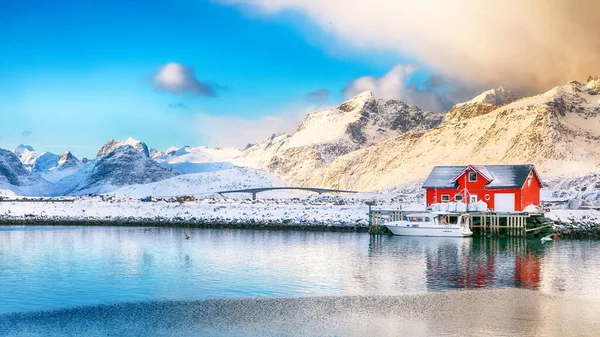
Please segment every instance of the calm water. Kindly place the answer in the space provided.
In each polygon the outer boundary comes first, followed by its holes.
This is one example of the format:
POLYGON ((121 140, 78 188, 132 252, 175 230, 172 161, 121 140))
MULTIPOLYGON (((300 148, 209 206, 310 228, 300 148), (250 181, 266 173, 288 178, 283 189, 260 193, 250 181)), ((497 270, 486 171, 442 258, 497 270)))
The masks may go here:
POLYGON ((160 229, 100 227, 20 227, 0 226, 0 314, 21 313, 27 315, 72 308, 96 308, 100 305, 119 307, 173 302, 188 303, 199 300, 248 298, 249 300, 298 297, 322 298, 355 295, 403 295, 430 293, 434 296, 442 296, 452 290, 483 288, 528 288, 527 296, 566 295, 570 298, 592 301, 593 305, 600 305, 600 245, 599 241, 563 240, 542 244, 537 239, 525 240, 521 239, 372 237, 363 233, 328 233, 234 230, 191 230, 189 241, 184 239, 183 229, 175 228, 160 229))

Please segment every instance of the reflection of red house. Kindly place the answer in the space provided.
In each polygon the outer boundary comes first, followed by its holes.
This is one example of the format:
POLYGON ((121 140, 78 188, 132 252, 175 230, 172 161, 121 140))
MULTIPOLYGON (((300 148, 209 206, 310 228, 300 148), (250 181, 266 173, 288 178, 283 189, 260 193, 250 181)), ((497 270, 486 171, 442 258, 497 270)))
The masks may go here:
POLYGON ((539 288, 540 280, 541 259, 537 257, 533 256, 517 256, 515 262, 515 269, 514 278, 516 286, 528 289, 535 289, 539 288))
POLYGON ((422 187, 426 188, 427 206, 436 203, 452 202, 461 201, 467 203, 484 201, 490 210, 501 212, 521 211, 529 205, 539 205, 540 197, 541 181, 533 165, 528 164, 524 165, 479 165, 457 166, 435 166, 422 187))

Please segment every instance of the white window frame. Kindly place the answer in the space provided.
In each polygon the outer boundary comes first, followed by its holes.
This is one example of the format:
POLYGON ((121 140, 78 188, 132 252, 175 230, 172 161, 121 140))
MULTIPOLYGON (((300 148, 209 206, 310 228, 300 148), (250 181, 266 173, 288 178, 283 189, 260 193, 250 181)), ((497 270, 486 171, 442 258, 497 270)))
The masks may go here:
POLYGON ((460 194, 456 194, 454 197, 454 199, 457 203, 459 201, 463 201, 464 197, 463 199, 463 195, 459 193, 460 194), (457 197, 460 197, 460 199, 457 199, 457 197))
POLYGON ((470 195, 469 203, 475 203, 479 200, 478 199, 477 195, 470 195))
POLYGON ((441 197, 441 202, 450 202, 450 195, 448 194, 442 194, 441 197), (447 199, 448 200, 444 200, 445 196, 447 199))
POLYGON ((469 171, 468 174, 468 181, 471 182, 477 182, 477 172, 473 171, 469 171), (475 179, 473 181, 471 178, 471 174, 474 174, 475 175, 475 179))

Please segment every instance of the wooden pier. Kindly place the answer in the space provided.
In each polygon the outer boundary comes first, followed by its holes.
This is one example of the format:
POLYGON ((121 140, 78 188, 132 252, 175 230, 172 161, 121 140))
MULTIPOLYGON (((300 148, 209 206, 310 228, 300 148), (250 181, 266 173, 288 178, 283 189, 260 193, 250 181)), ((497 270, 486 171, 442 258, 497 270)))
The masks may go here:
MULTIPOLYGON (((456 214, 466 215, 469 226, 475 235, 506 236, 516 237, 519 236, 525 236, 531 233, 540 233, 543 229, 553 226, 552 222, 544 217, 544 213, 528 213, 524 212, 512 213, 490 212, 465 212, 456 214)), ((400 221, 405 214, 429 213, 432 211, 419 210, 421 211, 399 210, 377 210, 369 209, 369 233, 374 235, 383 234, 391 234, 387 228, 382 224, 385 222, 400 221)))

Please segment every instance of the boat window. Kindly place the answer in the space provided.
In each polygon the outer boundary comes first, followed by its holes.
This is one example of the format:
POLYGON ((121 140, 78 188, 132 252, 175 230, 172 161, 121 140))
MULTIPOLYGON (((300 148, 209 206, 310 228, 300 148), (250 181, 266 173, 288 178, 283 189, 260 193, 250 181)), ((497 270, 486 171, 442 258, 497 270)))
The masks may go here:
POLYGON ((446 194, 445 194, 441 196, 441 201, 444 202, 449 202, 450 200, 450 195, 446 194))
POLYGON ((429 217, 424 217, 423 220, 423 222, 431 222, 431 218, 429 217))
POLYGON ((458 222, 458 216, 450 216, 448 217, 449 219, 449 223, 452 224, 457 224, 458 222))

